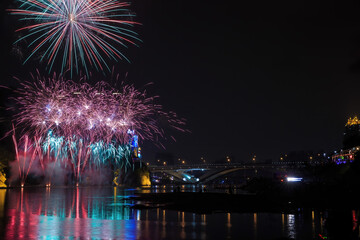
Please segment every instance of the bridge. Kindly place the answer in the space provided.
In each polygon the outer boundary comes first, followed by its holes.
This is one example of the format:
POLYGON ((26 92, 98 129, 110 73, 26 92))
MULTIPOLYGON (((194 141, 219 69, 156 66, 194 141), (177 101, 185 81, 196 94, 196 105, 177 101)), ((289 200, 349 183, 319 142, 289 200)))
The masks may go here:
POLYGON ((154 174, 159 173, 165 174, 172 177, 173 181, 184 183, 201 183, 205 184, 211 181, 226 175, 234 172, 243 170, 244 171, 251 172, 256 175, 258 171, 264 171, 270 174, 281 171, 284 172, 290 169, 297 169, 305 167, 304 161, 299 163, 293 163, 271 164, 244 164, 238 163, 216 164, 189 164, 185 165, 163 166, 157 166, 153 165, 149 166, 149 171, 154 174), (192 173, 197 172, 197 177, 192 173))

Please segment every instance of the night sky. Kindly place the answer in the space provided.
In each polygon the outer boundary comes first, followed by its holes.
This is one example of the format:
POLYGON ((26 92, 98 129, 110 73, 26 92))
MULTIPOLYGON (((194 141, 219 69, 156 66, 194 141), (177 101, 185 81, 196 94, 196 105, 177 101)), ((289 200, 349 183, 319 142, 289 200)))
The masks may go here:
MULTIPOLYGON (((254 153, 261 160, 278 158, 281 153, 297 150, 316 150, 333 151, 341 148, 344 125, 348 117, 360 114, 360 1, 337 2, 333 1, 225 1, 134 0, 131 9, 137 13, 136 20, 144 25, 135 28, 143 41, 138 48, 131 45, 126 54, 133 63, 115 63, 115 71, 139 88, 150 82, 155 83, 148 88, 150 94, 160 95, 159 101, 166 110, 173 110, 186 119, 191 133, 175 133, 176 143, 168 141, 164 144, 175 157, 182 157, 194 162, 202 156, 211 162, 228 155, 236 157, 236 161, 249 161, 254 153)), ((1 33, 1 85, 16 86, 11 76, 26 77, 36 68, 45 74, 45 66, 32 59, 29 64, 22 65, 22 48, 11 45, 18 36, 13 32, 20 24, 4 10, 14 4, 8 0, 1 0, 1 33)), ((154 148, 150 143, 143 143, 143 153, 147 159, 153 159, 155 152, 164 150, 154 148)), ((2 95, 2 105, 9 104, 2 95)))

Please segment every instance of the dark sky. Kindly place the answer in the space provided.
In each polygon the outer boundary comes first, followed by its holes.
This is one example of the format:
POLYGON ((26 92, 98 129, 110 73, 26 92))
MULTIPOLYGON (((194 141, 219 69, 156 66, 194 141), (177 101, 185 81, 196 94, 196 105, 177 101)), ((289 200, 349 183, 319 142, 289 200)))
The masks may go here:
MULTIPOLYGON (((127 54, 133 63, 115 65, 120 74, 127 72, 127 80, 140 87, 149 82, 155 83, 148 91, 160 96, 160 103, 168 110, 173 110, 186 119, 191 133, 176 135, 177 143, 165 142, 168 151, 195 162, 202 156, 211 161, 228 155, 235 156, 237 161, 248 161, 255 152, 259 159, 278 158, 279 154, 295 150, 317 150, 332 151, 341 148, 343 129, 347 118, 360 113, 360 3, 355 1, 224 1, 134 0, 131 7, 138 15, 136 20, 144 24, 136 29, 143 41, 139 48, 131 47, 127 54)), ((4 11, 13 1, 1 1, 3 14, 1 20, 2 33, 1 56, 2 60, 1 85, 11 84, 11 75, 27 76, 29 69, 44 68, 34 60, 24 67, 11 44, 16 38, 14 31, 18 23, 4 11)), ((144 157, 152 158, 157 149, 145 142, 144 147, 144 157)))

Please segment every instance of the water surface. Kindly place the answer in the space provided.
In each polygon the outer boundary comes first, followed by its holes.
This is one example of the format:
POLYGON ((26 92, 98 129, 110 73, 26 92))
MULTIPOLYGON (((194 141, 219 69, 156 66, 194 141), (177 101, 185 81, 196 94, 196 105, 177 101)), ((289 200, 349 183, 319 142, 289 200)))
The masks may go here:
POLYGON ((247 239, 251 240, 262 239, 320 239, 324 236, 334 240, 338 236, 348 237, 342 239, 358 239, 358 211, 346 211, 332 219, 329 212, 311 209, 301 209, 293 213, 223 213, 201 214, 159 209, 133 209, 134 201, 128 198, 139 192, 168 191, 164 188, 157 188, 141 190, 112 187, 95 187, 63 188, 59 187, 45 188, 28 188, 19 189, 0 189, 0 238, 5 239, 155 239, 247 239), (336 226, 332 234, 327 219, 336 226))

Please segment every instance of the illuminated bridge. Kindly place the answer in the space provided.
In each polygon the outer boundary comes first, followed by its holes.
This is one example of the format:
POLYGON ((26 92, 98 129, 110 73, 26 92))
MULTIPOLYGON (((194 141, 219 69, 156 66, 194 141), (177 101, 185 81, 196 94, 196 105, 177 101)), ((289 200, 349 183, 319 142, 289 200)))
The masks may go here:
POLYGON ((185 165, 163 166, 155 166, 153 165, 149 166, 149 169, 152 174, 161 173, 170 176, 173 181, 184 183, 207 183, 211 181, 226 175, 238 171, 242 171, 248 175, 256 176, 260 170, 262 176, 266 175, 271 176, 275 173, 281 172, 296 171, 297 169, 305 167, 304 161, 300 163, 280 164, 243 164, 239 163, 221 164, 199 164, 185 165), (194 172, 197 172, 196 177, 194 173, 194 172))

